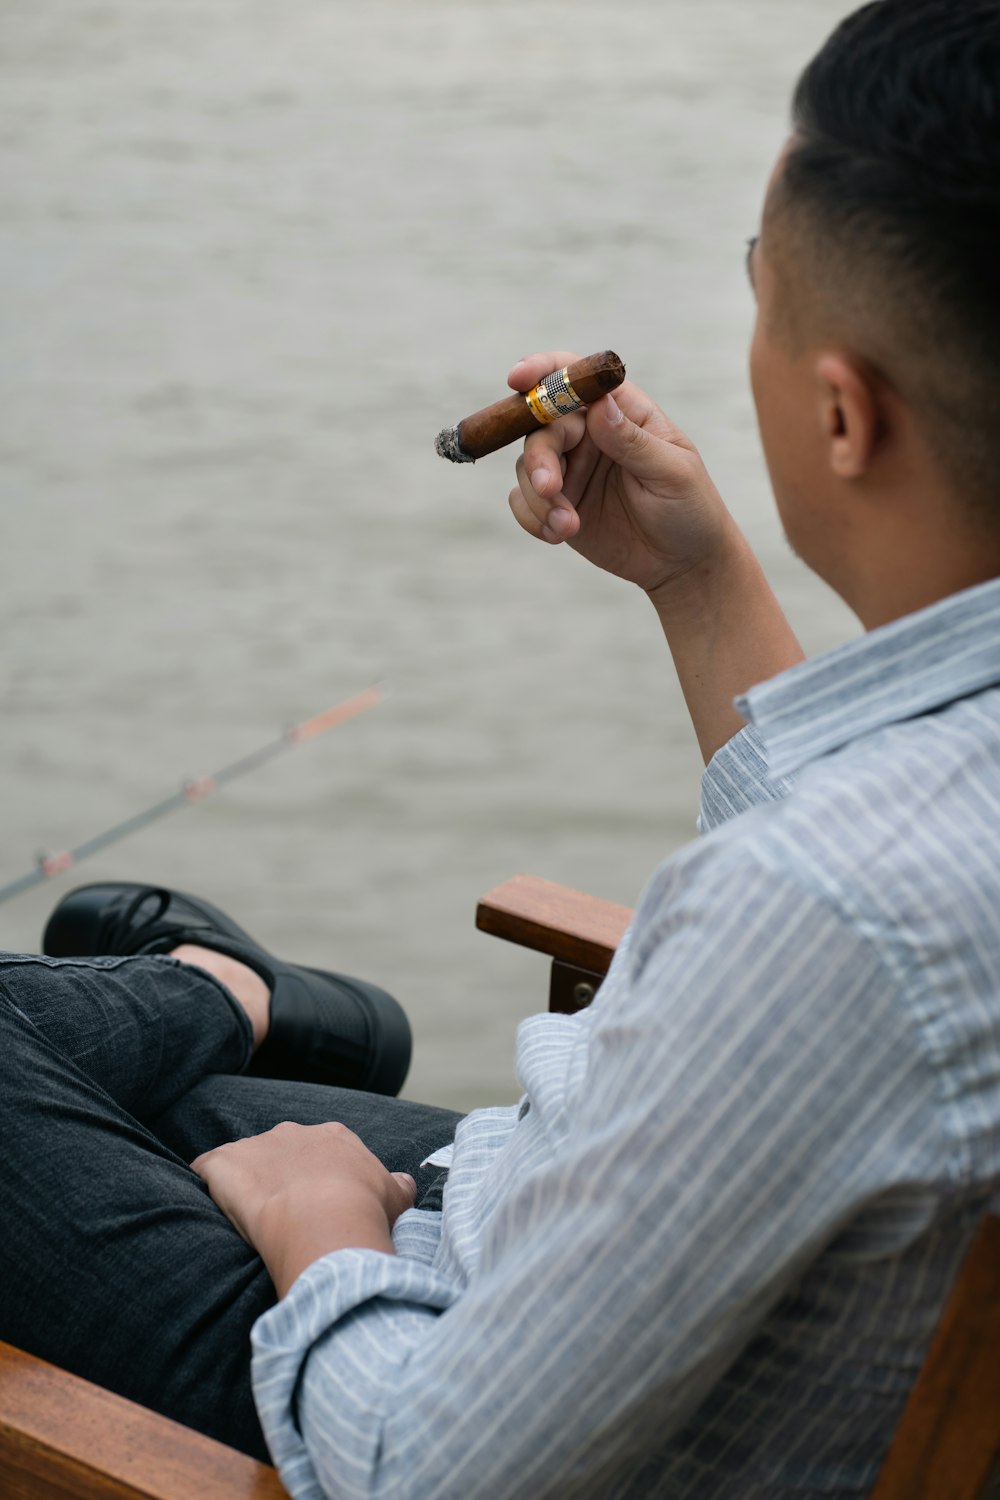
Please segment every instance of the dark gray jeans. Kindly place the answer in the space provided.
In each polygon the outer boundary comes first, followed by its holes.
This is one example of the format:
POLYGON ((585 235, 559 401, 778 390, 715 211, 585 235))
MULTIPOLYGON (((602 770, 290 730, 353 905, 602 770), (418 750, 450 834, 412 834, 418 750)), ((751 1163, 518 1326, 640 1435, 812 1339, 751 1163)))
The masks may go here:
POLYGON ((452 1139, 459 1116, 449 1111, 355 1091, 240 1076, 250 1054, 250 1023, 223 986, 203 972, 163 957, 68 960, 2 955, 0 970, 0 1338, 256 1456, 267 1457, 250 1391, 248 1332, 275 1298, 263 1264, 225 1219, 187 1163, 216 1144, 266 1130, 284 1119, 306 1124, 337 1120, 352 1127, 389 1169, 411 1172, 421 1195, 432 1190, 440 1174, 418 1166, 425 1156, 452 1139))

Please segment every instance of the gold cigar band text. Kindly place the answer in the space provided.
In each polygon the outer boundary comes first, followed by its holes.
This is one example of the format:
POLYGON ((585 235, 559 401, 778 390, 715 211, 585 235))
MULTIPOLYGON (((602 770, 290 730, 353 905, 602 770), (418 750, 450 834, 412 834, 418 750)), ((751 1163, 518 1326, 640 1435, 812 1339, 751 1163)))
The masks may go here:
POLYGON ((584 404, 568 379, 568 367, 549 375, 524 396, 533 414, 540 423, 549 424, 559 417, 576 411, 584 404))

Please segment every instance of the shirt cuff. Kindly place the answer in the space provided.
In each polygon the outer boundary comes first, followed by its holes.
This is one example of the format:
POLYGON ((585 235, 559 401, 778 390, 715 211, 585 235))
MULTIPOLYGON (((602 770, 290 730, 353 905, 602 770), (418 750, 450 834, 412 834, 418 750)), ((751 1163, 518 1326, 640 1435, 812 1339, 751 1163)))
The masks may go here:
MULTIPOLYGON (((334 1331, 338 1348, 344 1343, 345 1387, 351 1398, 342 1402, 343 1431, 324 1432, 325 1446, 343 1455, 345 1467, 370 1473, 377 1461, 390 1369, 403 1367, 414 1343, 413 1315, 435 1316, 456 1301, 460 1289, 449 1279, 421 1262, 365 1249, 342 1249, 318 1259, 298 1277, 286 1297, 257 1321, 252 1331, 252 1379, 255 1402, 271 1456, 294 1500, 320 1500, 327 1494, 303 1440, 297 1410, 307 1360, 316 1345, 334 1331), (372 1332, 358 1326, 359 1316, 379 1303, 383 1313, 392 1311, 386 1304, 402 1304, 397 1337, 393 1335, 394 1319, 382 1317, 375 1341, 379 1357, 372 1359, 372 1332), (351 1357, 355 1340, 366 1349, 363 1361, 351 1357), (367 1366, 367 1379, 358 1380, 359 1369, 367 1366)), ((325 1342, 323 1379, 328 1385, 337 1372, 329 1367, 336 1354, 325 1342)), ((413 1218, 440 1218, 414 1213, 413 1218)))

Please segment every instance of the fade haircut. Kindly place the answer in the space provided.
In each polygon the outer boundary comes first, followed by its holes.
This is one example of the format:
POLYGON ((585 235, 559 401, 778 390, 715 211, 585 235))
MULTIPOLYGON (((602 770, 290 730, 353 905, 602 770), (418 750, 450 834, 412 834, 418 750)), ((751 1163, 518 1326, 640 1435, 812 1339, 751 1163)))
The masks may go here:
POLYGON ((879 373, 894 383, 918 414, 935 457, 954 488, 1000 523, 1000 0, 874 0, 842 22, 806 69, 793 95, 793 139, 776 196, 775 221, 788 227, 791 241, 807 257, 799 263, 819 305, 846 316, 879 373))

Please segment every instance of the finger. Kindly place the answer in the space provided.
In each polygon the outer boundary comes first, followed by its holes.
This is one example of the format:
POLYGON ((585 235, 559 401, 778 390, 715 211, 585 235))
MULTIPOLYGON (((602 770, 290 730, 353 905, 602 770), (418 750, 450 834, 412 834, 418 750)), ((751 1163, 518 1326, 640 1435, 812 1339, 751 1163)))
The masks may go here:
POLYGON ((508 501, 511 511, 519 525, 532 536, 553 545, 564 539, 558 532, 548 525, 546 520, 539 517, 528 503, 520 487, 515 487, 509 494, 508 501))
POLYGON ((525 442, 522 458, 525 472, 535 493, 549 505, 560 502, 570 509, 570 502, 562 495, 566 455, 580 443, 586 432, 586 413, 580 412, 560 419, 529 435, 525 442))
POLYGON ((587 409, 587 433, 598 449, 629 473, 644 481, 662 480, 676 464, 678 456, 671 448, 691 448, 680 432, 652 403, 626 403, 618 399, 620 392, 602 398, 587 409))
POLYGON ((189 1164, 192 1171, 193 1171, 202 1178, 206 1180, 212 1165, 212 1159, 215 1157, 217 1148, 201 1154, 189 1164))
POLYGON ((391 1227, 402 1214, 415 1206, 417 1191, 415 1180, 407 1173, 395 1172, 391 1174, 393 1185, 393 1192, 392 1201, 386 1205, 387 1216, 391 1227))
POLYGON ((540 523, 545 523, 554 505, 561 500, 568 505, 561 493, 561 487, 566 465, 565 458, 559 458, 559 490, 556 495, 550 498, 540 492, 529 473, 525 454, 521 453, 516 462, 515 471, 518 485, 523 495, 527 506, 535 515, 540 523))
POLYGON ((538 495, 525 471, 523 456, 517 464, 518 484, 509 494, 509 506, 519 525, 531 535, 550 544, 557 544, 575 534, 580 525, 575 511, 568 503, 556 505, 538 495))
MULTIPOLYGON (((509 493, 508 501, 511 511, 519 525, 532 536, 551 545, 558 544, 568 538, 547 523, 539 520, 529 508, 519 488, 515 488, 509 493)), ((560 511, 560 516, 567 513, 560 511)))
POLYGON ((523 358, 513 367, 508 376, 508 383, 514 390, 527 391, 537 384, 546 376, 578 360, 582 356, 566 351, 534 353, 523 358))
POLYGON ((391 1174, 395 1180, 407 1195, 411 1203, 415 1201, 417 1190, 415 1179, 409 1173, 401 1172, 395 1172, 391 1174))
POLYGON ((214 1204, 246 1243, 251 1244, 249 1236, 241 1220, 232 1191, 232 1182, 228 1180, 227 1167, 230 1161, 230 1154, 224 1145, 202 1154, 190 1163, 191 1168, 203 1181, 214 1204))
POLYGON ((522 460, 518 459, 518 483, 509 493, 508 504, 519 525, 531 535, 540 538, 545 521, 545 515, 539 513, 538 508, 540 504, 538 497, 534 495, 534 502, 530 501, 525 493, 525 488, 531 489, 526 479, 522 485, 521 478, 523 470, 522 460))
POLYGON ((586 409, 588 416, 588 431, 591 430, 590 414, 596 412, 598 423, 603 415, 610 415, 609 402, 613 402, 626 416, 629 420, 651 435, 693 452, 697 450, 686 435, 649 396, 646 392, 632 382, 626 380, 613 394, 594 403, 586 409))

